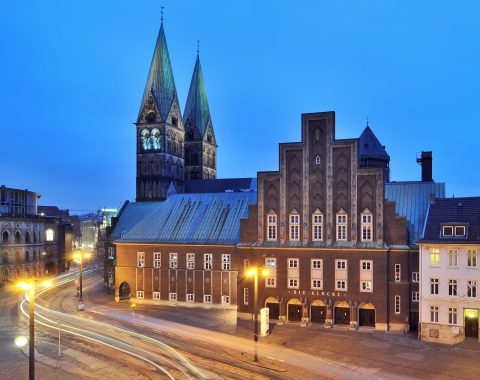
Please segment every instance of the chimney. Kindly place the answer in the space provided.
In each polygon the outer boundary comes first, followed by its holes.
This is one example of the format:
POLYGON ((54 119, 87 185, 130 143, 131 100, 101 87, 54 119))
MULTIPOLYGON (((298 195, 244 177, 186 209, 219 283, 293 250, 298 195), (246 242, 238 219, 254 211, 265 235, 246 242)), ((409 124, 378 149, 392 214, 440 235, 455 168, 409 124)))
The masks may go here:
POLYGON ((431 151, 422 151, 420 155, 417 154, 417 161, 421 166, 421 170, 422 182, 431 182, 433 181, 432 174, 432 160, 433 160, 431 151))

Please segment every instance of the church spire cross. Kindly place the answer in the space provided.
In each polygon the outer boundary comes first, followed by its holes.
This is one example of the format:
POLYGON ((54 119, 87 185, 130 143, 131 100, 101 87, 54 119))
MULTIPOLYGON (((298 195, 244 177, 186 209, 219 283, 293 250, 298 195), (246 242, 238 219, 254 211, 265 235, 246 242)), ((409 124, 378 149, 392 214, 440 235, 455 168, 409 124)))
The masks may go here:
POLYGON ((366 121, 366 125, 368 128, 369 124, 369 119, 367 116, 366 121))

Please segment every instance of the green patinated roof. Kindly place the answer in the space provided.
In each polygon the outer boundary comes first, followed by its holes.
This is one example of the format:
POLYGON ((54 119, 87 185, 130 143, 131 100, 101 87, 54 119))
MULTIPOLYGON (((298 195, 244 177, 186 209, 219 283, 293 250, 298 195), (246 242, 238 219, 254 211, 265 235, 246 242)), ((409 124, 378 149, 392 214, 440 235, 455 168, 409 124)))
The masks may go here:
POLYGON ((187 100, 183 116, 184 123, 185 125, 189 117, 195 125, 201 137, 203 137, 207 128, 209 120, 211 124, 211 118, 205 86, 199 56, 198 54, 190 86, 187 100))
POLYGON ((138 118, 138 122, 141 118, 141 116, 144 105, 150 93, 153 95, 158 110, 162 118, 166 119, 170 111, 172 105, 175 100, 178 102, 177 94, 174 79, 173 72, 170 60, 164 31, 163 23, 162 22, 160 29, 155 48, 142 101, 138 118))

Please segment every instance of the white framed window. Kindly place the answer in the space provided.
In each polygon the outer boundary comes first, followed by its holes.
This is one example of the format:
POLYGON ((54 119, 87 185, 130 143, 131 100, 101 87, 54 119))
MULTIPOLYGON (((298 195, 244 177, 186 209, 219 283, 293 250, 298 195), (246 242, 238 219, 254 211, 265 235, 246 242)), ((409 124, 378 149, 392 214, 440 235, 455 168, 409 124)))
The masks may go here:
POLYGON ((172 292, 170 293, 169 294, 169 300, 172 301, 176 301, 177 299, 177 293, 172 292))
POLYGON ((192 293, 187 293, 186 296, 186 301, 189 302, 194 302, 194 294, 192 293))
POLYGON ((362 281, 361 286, 361 291, 364 292, 372 292, 372 282, 370 281, 362 281))
POLYGON ((412 282, 417 283, 419 282, 419 272, 412 272, 412 282))
POLYGON ((226 295, 222 295, 222 304, 230 304, 230 296, 226 295))
POLYGON ((457 237, 461 237, 465 236, 465 226, 455 226, 455 236, 457 237))
POLYGON ((288 281, 288 288, 298 288, 298 278, 289 278, 288 281))
POLYGON ((340 209, 340 210, 336 215, 336 240, 339 241, 346 241, 347 239, 347 227, 348 219, 346 211, 342 209, 340 209))
POLYGON ((244 305, 248 305, 249 301, 249 290, 248 288, 244 288, 243 291, 243 301, 244 305))
POLYGON ((222 270, 229 271, 231 267, 231 255, 229 254, 222 254, 222 270))
POLYGON ((477 250, 471 249, 470 248, 467 252, 467 268, 477 268, 477 250))
POLYGON ((272 258, 268 257, 265 260, 265 264, 267 268, 275 269, 276 267, 276 258, 272 258))
POLYGON ((433 295, 438 295, 439 293, 439 279, 437 278, 430 278, 430 294, 433 295))
POLYGON ((143 299, 144 297, 144 291, 136 291, 136 298, 139 299, 143 299))
POLYGON ((299 213, 295 210, 293 210, 291 214, 289 216, 289 232, 290 230, 289 239, 291 241, 299 241, 300 239, 300 217, 299 213))
POLYGON ((210 295, 204 295, 203 298, 203 302, 206 303, 212 303, 212 296, 210 295))
POLYGON ((394 276, 395 282, 400 282, 401 280, 401 264, 395 264, 395 271, 394 276))
POLYGON ((155 290, 152 294, 153 301, 154 300, 160 300, 160 292, 156 291, 155 290))
POLYGON ((339 270, 346 270, 347 268, 347 261, 345 260, 336 260, 336 269, 339 270))
POLYGON ((439 307, 437 306, 430 306, 430 322, 434 323, 438 323, 439 307))
POLYGON ((467 297, 472 298, 476 298, 477 296, 477 281, 475 280, 468 280, 467 283, 467 297))
POLYGON ((315 158, 315 163, 316 165, 320 165, 321 161, 320 155, 319 157, 318 154, 315 158))
POLYGON ((195 269, 195 254, 193 253, 187 253, 186 261, 187 267, 187 269, 195 269))
POLYGON ((344 280, 337 280, 336 283, 335 290, 340 290, 338 291, 346 290, 347 288, 347 282, 344 280))
POLYGON ((312 289, 322 289, 322 280, 318 279, 312 279, 312 289))
POLYGON ((452 279, 450 280, 449 281, 449 295, 452 296, 458 296, 458 281, 453 279, 452 279))
POLYGON ((276 277, 267 277, 266 280, 266 287, 276 287, 276 277))
POLYGON ((276 241, 277 239, 277 215, 272 209, 267 215, 267 241, 276 241))
POLYGON ((412 291, 412 302, 419 302, 419 292, 417 291, 412 291))
POLYGON ((145 265, 145 253, 143 252, 137 252, 137 266, 140 267, 144 267, 145 265))
POLYGON ((45 231, 46 241, 53 241, 54 239, 54 233, 53 229, 48 229, 45 231))
POLYGON ((312 265, 311 269, 322 269, 322 259, 312 259, 311 263, 312 265))
POLYGON ((401 297, 398 295, 396 295, 394 299, 394 304, 395 314, 400 314, 401 312, 401 297))
POLYGON ((288 259, 289 268, 293 269, 298 268, 299 268, 299 259, 295 258, 290 258, 292 259, 288 259))
POLYGON ((373 263, 372 260, 362 260, 360 261, 361 269, 364 271, 371 271, 373 267, 373 263))
POLYGON ((204 269, 207 270, 212 270, 213 264, 213 255, 208 253, 206 254, 204 254, 204 269))
POLYGON ((319 209, 316 209, 312 216, 312 240, 315 241, 323 241, 323 215, 320 211, 319 209))
POLYGON ((430 251, 430 266, 433 267, 438 267, 440 264, 440 259, 439 248, 431 248, 430 251))
POLYGON ((161 253, 155 252, 153 254, 153 264, 154 268, 160 268, 161 266, 161 253))
POLYGON ((449 249, 448 252, 448 263, 449 267, 458 267, 458 250, 456 249, 449 249))
POLYGON ((176 269, 178 266, 178 257, 177 253, 170 253, 169 256, 169 268, 174 269, 176 269))
POLYGON ((449 308, 448 319, 448 323, 451 325, 457 325, 457 308, 453 308, 451 307, 449 308))
POLYGON ((373 239, 373 216, 370 210, 369 209, 365 209, 361 214, 361 241, 368 242, 372 241, 373 239))
POLYGON ((453 226, 443 226, 442 231, 442 235, 445 237, 452 237, 454 232, 454 230, 453 226))

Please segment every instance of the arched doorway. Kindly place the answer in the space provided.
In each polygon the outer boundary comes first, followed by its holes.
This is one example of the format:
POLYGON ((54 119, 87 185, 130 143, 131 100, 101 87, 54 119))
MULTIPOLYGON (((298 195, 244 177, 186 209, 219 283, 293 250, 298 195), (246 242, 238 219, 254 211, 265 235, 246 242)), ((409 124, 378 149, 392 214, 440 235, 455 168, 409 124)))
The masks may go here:
POLYGON ((350 323, 350 308, 348 303, 344 301, 340 301, 335 304, 334 311, 334 322, 335 324, 344 325, 349 325, 350 323))
POLYGON ((359 326, 375 327, 375 308, 373 304, 371 303, 361 303, 359 306, 359 326))
POLYGON ((124 282, 120 285, 119 290, 119 296, 120 300, 125 300, 130 299, 130 287, 128 283, 126 282, 124 282))
POLYGON ((277 320, 279 319, 280 311, 280 305, 277 298, 275 297, 268 297, 265 302, 265 307, 269 308, 269 319, 273 319, 277 320))
POLYGON ((311 322, 316 323, 325 323, 326 317, 326 307, 324 302, 320 300, 316 300, 312 302, 310 310, 311 312, 311 322))
POLYGON ((287 306, 287 311, 288 321, 296 322, 300 322, 302 319, 302 306, 301 301, 297 298, 293 298, 288 301, 287 306))

